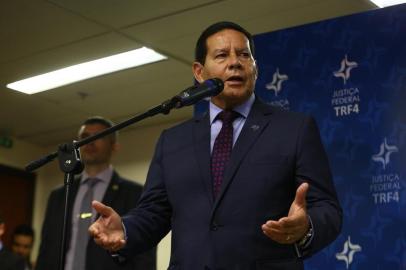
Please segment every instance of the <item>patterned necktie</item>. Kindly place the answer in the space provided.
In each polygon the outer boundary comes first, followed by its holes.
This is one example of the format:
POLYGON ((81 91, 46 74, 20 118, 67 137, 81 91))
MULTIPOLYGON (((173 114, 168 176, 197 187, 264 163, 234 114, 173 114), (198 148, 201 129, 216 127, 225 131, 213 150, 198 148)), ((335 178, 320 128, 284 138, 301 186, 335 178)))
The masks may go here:
POLYGON ((86 254, 87 246, 89 238, 88 229, 91 224, 92 218, 92 210, 91 203, 93 199, 94 193, 94 186, 101 180, 96 178, 89 178, 85 180, 84 185, 87 185, 87 189, 82 200, 80 213, 79 214, 77 224, 78 228, 77 232, 77 236, 75 244, 73 262, 73 270, 85 270, 86 254))
POLYGON ((222 182, 225 168, 228 161, 230 157, 233 144, 233 121, 241 115, 237 112, 233 111, 223 111, 216 117, 222 121, 222 127, 218 135, 215 140, 212 152, 211 161, 211 170, 213 181, 213 189, 215 198, 220 189, 222 182))

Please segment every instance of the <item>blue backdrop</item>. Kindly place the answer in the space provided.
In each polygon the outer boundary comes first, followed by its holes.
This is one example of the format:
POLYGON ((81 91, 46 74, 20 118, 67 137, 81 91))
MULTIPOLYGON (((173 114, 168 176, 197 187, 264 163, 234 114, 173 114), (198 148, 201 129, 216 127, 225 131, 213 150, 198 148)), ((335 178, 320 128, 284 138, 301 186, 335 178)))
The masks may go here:
MULTIPOLYGON (((336 241, 306 262, 306 270, 335 269, 406 269, 406 132, 406 4, 391 7, 255 36, 256 57, 259 68, 259 76, 256 88, 256 94, 268 103, 283 107, 289 110, 300 111, 313 115, 317 120, 325 147, 328 153, 339 198, 344 211, 344 224, 342 232, 336 241)), ((197 112, 207 107, 201 104, 196 107, 197 112)))

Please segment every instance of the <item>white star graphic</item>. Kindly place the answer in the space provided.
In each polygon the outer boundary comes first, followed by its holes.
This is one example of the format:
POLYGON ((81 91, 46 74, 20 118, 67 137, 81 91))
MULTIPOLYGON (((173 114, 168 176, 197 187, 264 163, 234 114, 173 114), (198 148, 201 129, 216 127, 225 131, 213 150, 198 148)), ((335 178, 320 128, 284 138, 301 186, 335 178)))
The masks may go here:
POLYGON ((335 77, 342 77, 344 81, 344 84, 346 84, 346 82, 350 77, 350 72, 352 68, 358 67, 358 64, 356 62, 352 61, 348 61, 347 55, 345 55, 345 57, 341 62, 341 66, 339 70, 333 73, 335 77))
POLYGON ((373 160, 377 162, 381 162, 385 171, 387 164, 389 164, 390 160, 390 155, 395 152, 398 152, 398 148, 395 145, 391 146, 387 144, 387 139, 385 136, 384 141, 380 146, 380 150, 378 154, 372 156, 372 160, 373 160))
POLYGON ((354 255, 356 252, 360 252, 362 249, 360 245, 354 244, 351 243, 350 236, 348 236, 348 240, 344 243, 343 251, 340 253, 336 253, 336 256, 337 260, 342 260, 346 263, 346 267, 348 270, 349 265, 352 263, 354 255))
POLYGON ((269 90, 274 90, 275 92, 276 97, 281 90, 282 90, 282 83, 287 80, 288 80, 288 76, 284 74, 280 74, 279 72, 279 68, 278 67, 276 71, 273 75, 273 79, 271 83, 266 84, 266 88, 269 90))

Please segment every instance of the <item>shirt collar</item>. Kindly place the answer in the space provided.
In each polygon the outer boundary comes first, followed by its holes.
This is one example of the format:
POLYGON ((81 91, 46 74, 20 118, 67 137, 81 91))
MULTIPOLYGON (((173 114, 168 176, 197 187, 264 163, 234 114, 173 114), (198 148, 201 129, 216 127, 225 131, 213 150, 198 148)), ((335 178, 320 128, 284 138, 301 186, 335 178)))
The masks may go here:
MULTIPOLYGON (((113 169, 112 165, 109 165, 109 167, 99 173, 94 177, 91 178, 96 178, 100 179, 100 181, 105 183, 109 183, 111 178, 112 178, 113 173, 113 169)), ((84 181, 89 178, 89 175, 84 171, 81 176, 81 183, 82 185, 84 181)))
MULTIPOLYGON (((233 110, 239 113, 245 118, 247 118, 250 111, 255 100, 255 95, 253 92, 250 97, 243 103, 233 108, 233 110)), ((210 123, 211 125, 216 118, 216 117, 223 109, 220 108, 210 101, 209 105, 210 117, 210 123)))

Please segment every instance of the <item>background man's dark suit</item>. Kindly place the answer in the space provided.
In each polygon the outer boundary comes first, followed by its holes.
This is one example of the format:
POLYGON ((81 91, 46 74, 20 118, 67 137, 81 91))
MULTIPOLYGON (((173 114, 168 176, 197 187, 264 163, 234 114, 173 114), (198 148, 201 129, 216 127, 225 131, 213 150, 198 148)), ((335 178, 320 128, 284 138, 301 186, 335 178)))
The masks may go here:
POLYGON ((11 252, 4 247, 0 250, 0 270, 24 270, 24 260, 11 252))
MULTIPOLYGON (((42 239, 37 263, 36 270, 49 270, 58 269, 59 265, 59 255, 63 222, 64 189, 61 187, 52 192, 49 198, 44 222, 42 230, 42 239)), ((155 252, 151 250, 143 254, 136 256, 129 257, 124 267, 119 267, 113 260, 108 252, 94 243, 93 239, 89 239, 87 249, 86 270, 109 270, 120 269, 143 270, 155 269, 156 261, 155 252)), ((122 178, 114 171, 110 184, 102 201, 114 209, 119 213, 124 214, 135 206, 141 194, 142 190, 141 186, 128 180, 122 178)), ((74 198, 78 190, 80 178, 74 180, 73 188, 74 198)), ((68 220, 72 220, 70 212, 68 220)), ((70 238, 68 235, 68 244, 70 238)))
POLYGON ((122 219, 127 230, 128 241, 126 247, 138 252, 150 247, 150 240, 156 244, 172 228, 172 249, 169 269, 205 269, 205 265, 212 269, 242 270, 255 269, 303 269, 303 262, 297 258, 294 244, 285 245, 274 242, 263 234, 261 227, 268 219, 276 220, 287 215, 297 187, 306 180, 310 186, 307 196, 307 210, 313 224, 314 238, 303 256, 310 256, 331 242, 340 233, 342 214, 332 181, 328 162, 317 127, 313 119, 296 113, 281 111, 255 100, 255 102, 233 149, 229 165, 226 169, 221 191, 214 201, 210 171, 210 125, 208 115, 193 119, 163 132, 159 140, 139 206, 122 219))

